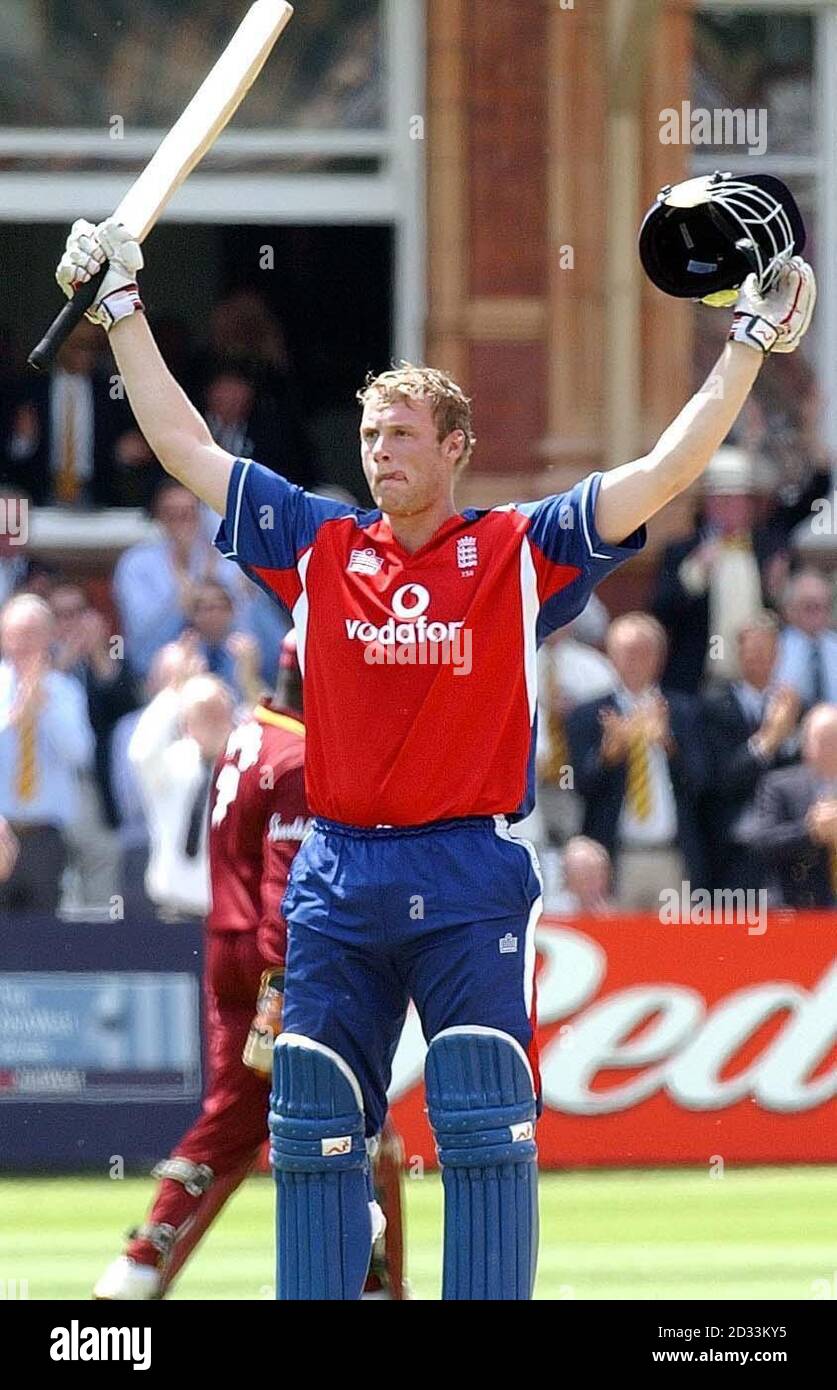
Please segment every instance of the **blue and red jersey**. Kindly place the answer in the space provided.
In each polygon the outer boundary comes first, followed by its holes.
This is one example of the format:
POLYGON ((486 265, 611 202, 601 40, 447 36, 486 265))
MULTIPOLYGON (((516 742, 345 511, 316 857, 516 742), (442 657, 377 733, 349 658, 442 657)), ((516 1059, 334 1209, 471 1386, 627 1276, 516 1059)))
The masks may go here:
POLYGON ((254 462, 238 460, 230 480, 226 516, 214 543, 290 612, 296 628, 305 699, 307 800, 314 815, 360 827, 412 825, 478 815, 524 816, 533 806, 538 644, 581 612, 596 584, 643 547, 644 527, 615 547, 600 540, 593 521, 601 474, 592 474, 567 492, 535 502, 459 513, 444 523, 427 543, 411 554, 402 548, 379 510, 366 511, 308 493, 254 462))

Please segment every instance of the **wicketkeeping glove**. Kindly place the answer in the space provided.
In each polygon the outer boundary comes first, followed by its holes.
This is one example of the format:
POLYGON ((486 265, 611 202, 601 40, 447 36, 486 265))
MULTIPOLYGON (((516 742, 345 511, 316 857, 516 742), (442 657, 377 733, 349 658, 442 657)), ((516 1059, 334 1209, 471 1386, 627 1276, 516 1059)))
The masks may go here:
POLYGON ((799 256, 793 256, 770 290, 763 297, 758 293, 755 275, 750 275, 740 287, 729 338, 768 353, 789 353, 795 350, 809 327, 816 300, 816 282, 812 267, 799 256))
POLYGON ((94 302, 85 316, 108 331, 115 322, 143 308, 135 276, 144 263, 140 245, 126 228, 111 218, 96 227, 81 218, 73 224, 64 253, 56 271, 56 280, 70 300, 78 288, 100 272, 106 259, 109 264, 94 302))

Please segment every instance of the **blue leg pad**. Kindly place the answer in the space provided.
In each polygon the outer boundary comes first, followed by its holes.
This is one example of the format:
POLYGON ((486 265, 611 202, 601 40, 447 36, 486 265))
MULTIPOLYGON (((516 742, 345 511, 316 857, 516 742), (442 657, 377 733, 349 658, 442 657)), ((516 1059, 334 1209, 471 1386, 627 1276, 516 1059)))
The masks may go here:
POLYGON ((271 1156, 277 1190, 277 1298, 285 1300, 356 1300, 361 1297, 371 1255, 372 1231, 368 1189, 368 1163, 361 1089, 350 1067, 330 1048, 298 1035, 280 1034, 274 1052, 274 1085, 270 1112, 271 1156))
POLYGON ((536 1105, 531 1068, 521 1045, 507 1034, 490 1028, 460 1027, 444 1030, 431 1041, 426 1062, 426 1098, 442 1167, 445 1202, 443 1300, 526 1300, 532 1298, 538 1243, 536 1105))

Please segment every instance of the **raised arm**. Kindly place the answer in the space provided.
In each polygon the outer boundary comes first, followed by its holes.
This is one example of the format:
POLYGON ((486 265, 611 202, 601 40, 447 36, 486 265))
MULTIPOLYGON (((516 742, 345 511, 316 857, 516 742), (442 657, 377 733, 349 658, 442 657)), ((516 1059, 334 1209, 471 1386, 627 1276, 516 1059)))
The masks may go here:
POLYGON ((796 256, 764 299, 754 294, 750 276, 739 295, 730 338, 706 382, 681 411, 648 455, 610 470, 603 477, 596 504, 595 521, 602 540, 616 545, 698 479, 732 427, 755 381, 766 353, 794 351, 809 325, 817 292, 812 269, 796 256))
POLYGON ((167 368, 143 313, 135 274, 143 265, 142 252, 123 227, 109 221, 96 228, 84 221, 75 222, 55 277, 70 299, 76 288, 100 272, 106 256, 110 265, 88 317, 105 328, 139 428, 164 469, 217 512, 224 515, 229 481, 235 459, 214 443, 207 425, 167 368))
POLYGON ((219 514, 224 515, 230 477, 235 459, 215 443, 204 420, 166 366, 144 314, 139 312, 116 323, 110 332, 109 341, 137 423, 151 449, 165 470, 219 514))

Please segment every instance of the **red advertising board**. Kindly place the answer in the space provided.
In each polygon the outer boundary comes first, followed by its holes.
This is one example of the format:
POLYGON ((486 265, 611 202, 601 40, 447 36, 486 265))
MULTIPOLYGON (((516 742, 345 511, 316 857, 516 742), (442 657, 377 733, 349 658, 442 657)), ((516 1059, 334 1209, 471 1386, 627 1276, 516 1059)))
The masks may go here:
MULTIPOLYGON (((718 1155, 726 1162, 825 1162, 837 1160, 837 914, 776 912, 758 924, 668 924, 650 916, 579 919, 544 918, 538 932, 537 997, 544 1111, 537 1135, 542 1162, 545 1167, 706 1163, 718 1155)), ((409 1154, 434 1162, 433 1140, 426 1120, 421 1079, 424 1050, 417 1019, 411 1015, 394 1065, 392 1113, 409 1154)))

